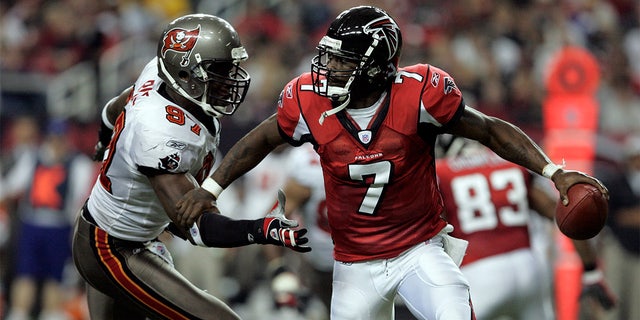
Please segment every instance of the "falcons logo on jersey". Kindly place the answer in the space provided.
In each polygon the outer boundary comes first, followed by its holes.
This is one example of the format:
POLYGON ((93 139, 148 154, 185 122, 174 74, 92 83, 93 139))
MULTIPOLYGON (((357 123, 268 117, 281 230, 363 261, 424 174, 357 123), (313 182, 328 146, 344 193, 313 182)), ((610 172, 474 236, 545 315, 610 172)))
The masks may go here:
POLYGON ((399 29, 397 25, 393 20, 388 17, 381 17, 371 21, 366 25, 364 26, 363 31, 367 34, 376 35, 379 41, 385 41, 387 45, 385 46, 388 50, 388 59, 390 59, 394 56, 398 49, 399 41, 399 29))
POLYGON ((189 63, 189 55, 196 44, 200 33, 200 24, 195 29, 189 30, 179 28, 175 28, 168 31, 163 38, 163 46, 161 50, 161 54, 164 59, 166 52, 170 50, 178 52, 183 52, 185 53, 181 62, 181 66, 187 66, 189 63))

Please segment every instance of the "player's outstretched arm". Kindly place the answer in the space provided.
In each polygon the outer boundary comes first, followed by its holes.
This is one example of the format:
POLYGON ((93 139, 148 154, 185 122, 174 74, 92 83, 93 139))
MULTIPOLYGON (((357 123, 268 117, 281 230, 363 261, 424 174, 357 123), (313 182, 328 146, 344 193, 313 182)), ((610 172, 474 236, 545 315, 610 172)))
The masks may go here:
POLYGON ((192 190, 185 194, 185 196, 176 203, 177 218, 181 223, 189 225, 192 224, 208 203, 215 200, 224 189, 238 178, 253 168, 261 161, 274 149, 285 142, 280 135, 275 114, 274 114, 251 131, 236 143, 225 156, 220 165, 215 171, 211 177, 205 179, 201 187, 192 190))
POLYGON ((552 162, 537 144, 518 127, 501 119, 488 116, 472 108, 467 106, 459 120, 447 128, 445 132, 479 141, 504 159, 522 166, 532 171, 551 179, 559 192, 560 198, 565 206, 568 202, 567 194, 569 187, 577 183, 586 183, 597 187, 608 199, 608 190, 598 179, 581 172, 573 170, 566 170, 552 162))
POLYGON ((194 179, 188 174, 157 173, 159 174, 148 174, 149 179, 165 210, 175 227, 169 230, 179 233, 177 235, 187 239, 193 244, 208 247, 237 247, 255 243, 260 244, 270 244, 287 247, 300 252, 306 252, 312 250, 305 244, 309 241, 305 236, 307 230, 303 228, 293 230, 298 225, 297 221, 286 219, 284 215, 284 207, 285 203, 284 194, 279 194, 279 201, 269 214, 264 218, 253 220, 235 220, 220 214, 214 202, 210 202, 200 214, 192 225, 182 225, 177 218, 175 204, 187 191, 192 190, 197 186, 194 179))
POLYGON ((595 302, 605 310, 609 310, 617 304, 617 298, 609 286, 604 277, 604 274, 598 265, 596 250, 591 242, 587 240, 573 240, 574 246, 583 263, 582 284, 582 291, 580 296, 581 302, 591 301, 595 302))

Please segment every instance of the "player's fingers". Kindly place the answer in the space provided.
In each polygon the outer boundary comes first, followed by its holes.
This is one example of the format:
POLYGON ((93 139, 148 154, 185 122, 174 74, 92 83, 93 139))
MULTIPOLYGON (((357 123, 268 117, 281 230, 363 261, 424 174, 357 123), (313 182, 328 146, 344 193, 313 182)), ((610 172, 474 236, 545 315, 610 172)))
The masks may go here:
POLYGON ((609 193, 608 189, 604 184, 599 181, 598 180, 599 185, 598 187, 603 195, 604 195, 607 200, 609 199, 609 193))
POLYGON ((186 216, 184 224, 188 226, 193 224, 196 220, 193 216, 186 216))
POLYGON ((193 206, 194 207, 192 203, 185 203, 182 208, 182 213, 178 214, 178 218, 180 222, 183 226, 190 226, 193 224, 194 220, 195 219, 191 219, 191 212, 195 211, 194 210, 193 206))
MULTIPOLYGON (((308 230, 306 228, 302 228, 296 231, 297 233, 297 237, 300 238, 301 238, 307 234, 308 230)), ((306 242, 307 241, 303 242, 306 243, 306 242)))
POLYGON ((582 178, 583 181, 590 184, 599 189, 599 190, 607 199, 609 198, 609 194, 608 190, 604 184, 601 181, 596 178, 590 176, 581 172, 582 178))
POLYGON ((559 192, 559 194, 560 200, 563 205, 566 206, 569 204, 568 196, 567 195, 567 191, 565 190, 563 190, 559 192))
POLYGON ((308 246, 298 246, 292 249, 296 250, 295 251, 299 252, 304 253, 312 251, 312 248, 308 246))
POLYGON ((308 239, 306 238, 299 238, 296 243, 296 246, 301 246, 308 243, 308 239))

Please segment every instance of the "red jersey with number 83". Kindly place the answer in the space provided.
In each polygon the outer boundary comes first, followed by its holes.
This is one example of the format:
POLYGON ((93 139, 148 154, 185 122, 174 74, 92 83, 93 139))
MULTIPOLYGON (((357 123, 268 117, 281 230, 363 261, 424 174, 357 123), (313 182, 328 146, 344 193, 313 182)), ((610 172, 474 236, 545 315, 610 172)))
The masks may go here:
POLYGON ((470 241, 467 253, 463 261, 463 265, 491 256, 523 248, 529 248, 530 242, 528 227, 529 207, 528 192, 532 179, 531 174, 524 168, 503 159, 491 151, 485 148, 469 155, 450 158, 439 159, 436 164, 440 187, 444 198, 448 221, 454 226, 454 230, 450 235, 470 241))

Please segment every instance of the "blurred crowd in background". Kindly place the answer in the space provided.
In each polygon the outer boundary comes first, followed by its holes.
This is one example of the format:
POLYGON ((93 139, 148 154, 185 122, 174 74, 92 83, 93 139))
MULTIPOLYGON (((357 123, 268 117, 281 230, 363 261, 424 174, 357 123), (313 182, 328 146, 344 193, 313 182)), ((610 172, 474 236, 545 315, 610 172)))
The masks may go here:
MULTIPOLYGON (((514 122, 535 138, 541 138, 541 105, 545 95, 544 82, 545 66, 551 55, 564 45, 576 45, 584 47, 594 54, 601 66, 602 77, 599 101, 602 107, 600 128, 602 133, 619 137, 640 127, 640 112, 637 99, 640 88, 640 58, 640 32, 637 0, 568 0, 482 1, 478 0, 442 1, 410 0, 406 1, 288 0, 151 1, 116 0, 100 1, 78 0, 11 0, 0 3, 1 29, 2 111, 0 115, 4 131, 20 115, 36 116, 41 122, 52 116, 68 118, 80 125, 94 125, 103 104, 130 84, 142 65, 154 55, 160 31, 172 19, 185 13, 200 12, 218 15, 230 21, 237 29, 250 56, 247 66, 253 79, 248 99, 234 117, 225 120, 223 152, 238 136, 271 113, 279 92, 292 75, 309 70, 310 59, 329 22, 342 10, 359 3, 367 3, 386 8, 402 28, 404 43, 401 65, 426 62, 442 68, 454 76, 468 103, 491 115, 496 115, 514 122), (83 79, 79 85, 68 78, 83 79)), ((82 148, 90 147, 91 141, 82 141, 82 148)))
MULTIPOLYGON (((252 79, 247 99, 232 117, 223 118, 221 149, 222 154, 250 129, 274 112, 278 95, 288 80, 302 72, 310 71, 310 62, 317 43, 331 21, 343 10, 358 4, 372 4, 385 9, 396 19, 402 30, 404 43, 400 66, 426 62, 444 69, 454 77, 468 105, 516 124, 539 143, 543 137, 542 106, 544 102, 546 67, 553 55, 564 46, 573 45, 585 48, 594 55, 600 67, 601 77, 596 99, 600 105, 598 134, 604 150, 599 156, 622 166, 629 137, 640 136, 640 3, 636 0, 471 0, 449 1, 419 0, 380 0, 364 1, 332 0, 102 0, 2 0, 0 5, 0 172, 4 179, 20 158, 21 151, 41 145, 48 122, 65 121, 67 142, 81 154, 91 156, 97 137, 100 110, 108 100, 133 83, 142 66, 155 55, 159 35, 168 22, 181 15, 196 12, 218 15, 235 26, 250 57, 244 65, 252 79)), ((12 202, 17 195, 8 195, 7 186, 0 183, 0 245, 2 253, 0 259, 1 293, 6 304, 11 267, 12 202)))

